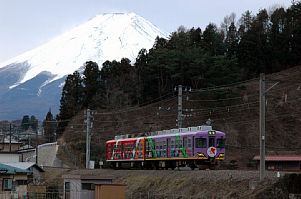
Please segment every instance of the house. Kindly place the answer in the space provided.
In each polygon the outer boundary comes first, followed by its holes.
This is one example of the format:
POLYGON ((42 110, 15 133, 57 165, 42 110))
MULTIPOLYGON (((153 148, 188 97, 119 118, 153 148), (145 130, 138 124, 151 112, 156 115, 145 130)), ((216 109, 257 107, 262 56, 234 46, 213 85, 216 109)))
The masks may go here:
POLYGON ((20 160, 20 156, 19 152, 0 152, 0 163, 9 162, 19 162, 20 160))
POLYGON ((29 180, 28 183, 36 184, 40 184, 38 183, 41 182, 42 178, 42 173, 45 172, 43 169, 34 162, 12 162, 8 163, 2 163, 5 165, 21 169, 27 171, 32 174, 32 176, 29 180))
POLYGON ((34 163, 16 162, 18 163, 0 163, 0 186, 1 198, 3 197, 8 198, 15 197, 20 198, 27 195, 28 191, 28 184, 34 184, 40 181, 41 177, 40 172, 44 172, 45 171, 34 163), (11 195, 12 193, 13 191, 15 195, 11 195))
POLYGON ((8 192, 15 191, 19 193, 26 193, 27 191, 27 187, 28 181, 31 177, 31 173, 32 174, 30 171, 11 166, 0 163, 0 191, 5 192, 3 193, 8 192))
POLYGON ((19 150, 21 145, 22 145, 22 143, 15 140, 14 139, 4 138, 4 139, 0 141, 0 152, 15 152, 19 150))
MULTIPOLYGON (((89 170, 90 172, 88 173, 84 171, 86 170, 74 170, 68 174, 63 176, 64 182, 64 199, 92 199, 96 198, 95 195, 95 187, 98 185, 113 184, 113 178, 109 176, 98 175, 96 170, 89 170)), ((98 190, 98 195, 101 193, 99 187, 98 190)))
MULTIPOLYGON (((280 171, 301 171, 301 155, 267 155, 265 158, 265 162, 266 168, 267 170, 280 171)), ((259 157, 258 155, 253 158, 257 163, 257 168, 259 168, 260 160, 260 155, 259 157)))

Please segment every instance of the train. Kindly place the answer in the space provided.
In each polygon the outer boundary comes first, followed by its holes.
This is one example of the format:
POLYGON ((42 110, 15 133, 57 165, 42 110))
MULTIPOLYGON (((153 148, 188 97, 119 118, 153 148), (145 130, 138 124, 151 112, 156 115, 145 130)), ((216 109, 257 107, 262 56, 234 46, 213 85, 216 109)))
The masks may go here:
POLYGON ((125 135, 115 136, 115 138, 106 142, 106 162, 110 167, 115 169, 122 168, 155 169, 173 169, 183 167, 190 167, 192 170, 196 168, 203 169, 216 169, 220 162, 225 159, 225 143, 226 137, 225 133, 221 131, 213 130, 211 126, 203 125, 201 126, 184 128, 167 130, 154 132, 147 135, 139 136, 125 135))

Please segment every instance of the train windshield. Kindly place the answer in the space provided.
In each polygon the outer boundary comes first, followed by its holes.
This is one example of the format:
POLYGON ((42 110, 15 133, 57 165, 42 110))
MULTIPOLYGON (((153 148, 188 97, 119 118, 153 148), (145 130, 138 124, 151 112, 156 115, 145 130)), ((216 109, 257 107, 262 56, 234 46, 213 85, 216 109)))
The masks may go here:
POLYGON ((224 148, 225 146, 225 139, 221 138, 220 138, 218 139, 217 140, 217 148, 224 148))

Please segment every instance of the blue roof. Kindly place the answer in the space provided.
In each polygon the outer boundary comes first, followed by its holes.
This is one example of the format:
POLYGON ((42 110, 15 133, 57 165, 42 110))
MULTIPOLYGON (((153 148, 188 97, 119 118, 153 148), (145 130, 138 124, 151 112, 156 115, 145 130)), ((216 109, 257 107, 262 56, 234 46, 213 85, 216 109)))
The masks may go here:
POLYGON ((6 174, 10 174, 25 173, 31 173, 30 171, 26 170, 11 166, 0 163, 0 175, 1 173, 6 174))

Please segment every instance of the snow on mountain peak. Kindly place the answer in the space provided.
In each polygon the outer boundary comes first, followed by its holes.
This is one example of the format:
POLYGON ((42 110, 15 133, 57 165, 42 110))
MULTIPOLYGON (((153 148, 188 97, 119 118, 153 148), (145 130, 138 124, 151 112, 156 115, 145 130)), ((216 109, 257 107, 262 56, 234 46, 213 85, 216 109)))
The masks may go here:
POLYGON ((87 61, 96 61, 101 68, 103 62, 107 60, 119 60, 124 57, 134 60, 141 49, 144 48, 148 49, 151 48, 157 36, 166 37, 166 35, 148 21, 133 12, 128 13, 110 13, 98 15, 86 22, 51 40, 45 44, 22 54, 1 64, 0 69, 11 64, 16 64, 26 62, 30 67, 11 88, 23 83, 35 77, 42 72, 49 72, 51 75, 50 79, 44 85, 72 73, 80 68, 87 61))

